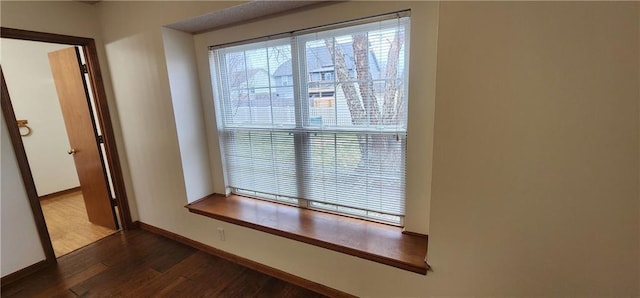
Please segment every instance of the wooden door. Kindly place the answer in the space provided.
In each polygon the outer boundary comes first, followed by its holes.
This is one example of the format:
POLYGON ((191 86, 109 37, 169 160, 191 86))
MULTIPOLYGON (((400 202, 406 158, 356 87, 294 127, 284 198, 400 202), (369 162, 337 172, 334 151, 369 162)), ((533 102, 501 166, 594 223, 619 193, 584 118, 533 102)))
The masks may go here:
POLYGON ((109 193, 105 171, 102 161, 94 125, 92 118, 87 88, 76 47, 71 47, 65 49, 49 53, 49 60, 71 148, 68 153, 73 155, 74 161, 83 195, 89 221, 95 224, 114 229, 117 227, 114 212, 109 193))

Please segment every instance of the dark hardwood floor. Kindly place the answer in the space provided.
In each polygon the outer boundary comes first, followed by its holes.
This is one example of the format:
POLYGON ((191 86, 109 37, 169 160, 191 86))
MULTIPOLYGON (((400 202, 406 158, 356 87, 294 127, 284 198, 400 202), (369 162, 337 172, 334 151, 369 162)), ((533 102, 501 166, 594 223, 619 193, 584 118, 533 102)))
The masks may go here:
POLYGON ((81 296, 85 297, 98 296, 155 297, 159 296, 182 297, 326 297, 319 294, 200 251, 177 242, 143 230, 133 230, 114 234, 86 247, 59 258, 57 266, 48 268, 26 278, 3 287, 1 293, 2 297, 70 297, 81 296))

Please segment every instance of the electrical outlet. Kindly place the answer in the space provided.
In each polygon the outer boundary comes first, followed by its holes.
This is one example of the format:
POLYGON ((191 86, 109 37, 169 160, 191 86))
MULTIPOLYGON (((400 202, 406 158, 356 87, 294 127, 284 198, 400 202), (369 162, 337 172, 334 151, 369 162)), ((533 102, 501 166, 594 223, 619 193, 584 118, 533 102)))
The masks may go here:
POLYGON ((224 241, 225 241, 225 233, 223 228, 217 228, 219 239, 219 240, 224 241))

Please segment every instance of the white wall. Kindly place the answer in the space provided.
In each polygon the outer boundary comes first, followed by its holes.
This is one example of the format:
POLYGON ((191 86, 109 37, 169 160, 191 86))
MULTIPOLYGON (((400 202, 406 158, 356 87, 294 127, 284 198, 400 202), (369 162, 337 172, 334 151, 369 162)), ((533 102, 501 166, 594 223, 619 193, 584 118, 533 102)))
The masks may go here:
POLYGON ((38 195, 40 196, 80 186, 73 159, 67 152, 70 147, 48 59, 48 53, 69 47, 65 45, 9 39, 2 39, 2 66, 15 114, 17 119, 25 119, 29 121, 28 125, 32 131, 31 135, 22 138, 38 195))
POLYGON ((37 231, 22 178, 20 174, 4 117, 0 114, 0 153, 1 157, 0 190, 0 273, 2 277, 45 259, 45 255, 37 231))
MULTIPOLYGON (((640 226, 638 222, 639 153, 638 126, 638 16, 635 3, 440 3, 438 15, 438 44, 432 191, 431 195, 429 259, 435 270, 424 276, 185 212, 187 197, 174 113, 160 26, 217 9, 229 3, 209 2, 105 2, 97 3, 122 126, 135 196, 140 220, 224 250, 355 295, 367 297, 417 296, 639 296, 640 226), (218 242, 214 229, 220 226, 226 229, 226 242, 218 242)), ((282 25, 299 26, 345 16, 363 15, 403 5, 397 3, 356 1, 242 25, 226 30, 240 36, 280 29, 282 25)), ((413 42, 429 32, 424 17, 412 20, 413 42)), ((427 88, 430 77, 412 76, 411 88, 427 88)), ((431 73, 430 65, 425 64, 412 72, 431 73)), ((426 105, 412 113, 429 112, 426 105)), ((412 2, 411 7, 434 5, 412 2)))

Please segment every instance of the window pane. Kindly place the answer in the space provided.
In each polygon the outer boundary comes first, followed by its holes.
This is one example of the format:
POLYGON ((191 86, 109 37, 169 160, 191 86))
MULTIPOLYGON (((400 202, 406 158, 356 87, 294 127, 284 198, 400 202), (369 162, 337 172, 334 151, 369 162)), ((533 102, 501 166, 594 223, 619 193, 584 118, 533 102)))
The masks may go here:
POLYGON ((227 125, 237 125, 268 126, 295 123, 295 108, 293 94, 293 76, 291 58, 291 49, 290 44, 270 46, 266 43, 258 43, 253 47, 245 45, 222 50, 218 54, 222 55, 225 66, 224 70, 220 73, 224 111, 224 120, 227 125))
POLYGON ((273 120, 274 125, 295 125, 295 107, 293 83, 293 73, 292 62, 291 45, 285 45, 268 48, 269 54, 269 69, 271 76, 271 100, 273 120))
POLYGON ((266 193, 297 197, 295 158, 293 136, 287 133, 282 133, 263 131, 245 131, 229 130, 222 133, 229 187, 266 193))
POLYGON ((305 195, 310 200, 319 201, 344 206, 349 206, 360 209, 399 215, 404 212, 404 202, 396 198, 404 196, 404 172, 405 168, 404 139, 390 134, 382 134, 310 133, 306 164, 309 173, 304 184, 308 185, 305 195))
POLYGON ((404 128, 404 118, 406 106, 403 102, 406 93, 405 86, 397 82, 404 77, 405 55, 405 27, 392 26, 386 28, 380 27, 370 31, 365 27, 360 31, 355 31, 348 35, 340 35, 333 37, 327 37, 323 39, 311 39, 305 43, 306 57, 307 80, 310 103, 310 107, 314 108, 310 112, 313 116, 322 118, 322 124, 329 126, 349 127, 355 126, 404 128), (330 114, 320 109, 330 107, 334 111, 330 114))
POLYGON ((246 60, 245 57, 244 52, 233 52, 225 55, 225 64, 226 68, 225 73, 226 82, 231 90, 238 90, 240 89, 245 90, 247 86, 246 74, 247 68, 245 64, 246 60))
POLYGON ((271 100, 273 120, 273 124, 278 126, 279 125, 291 126, 295 125, 295 102, 293 96, 293 87, 279 87, 272 89, 271 95, 272 94, 271 100))
POLYGON ((249 88, 265 87, 269 87, 269 80, 270 76, 268 70, 268 65, 267 48, 261 48, 257 49, 249 50, 245 52, 245 56, 247 67, 245 77, 249 88))

